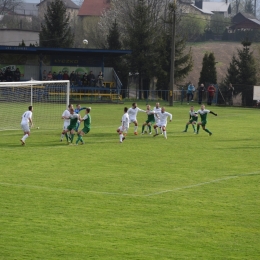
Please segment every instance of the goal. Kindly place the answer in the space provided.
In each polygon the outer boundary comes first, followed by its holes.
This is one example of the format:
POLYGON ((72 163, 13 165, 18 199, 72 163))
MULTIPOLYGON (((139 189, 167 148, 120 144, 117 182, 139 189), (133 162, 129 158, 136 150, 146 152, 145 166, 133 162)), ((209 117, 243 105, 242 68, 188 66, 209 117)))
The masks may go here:
POLYGON ((34 127, 40 127, 40 129, 61 129, 63 124, 61 117, 62 113, 67 107, 69 103, 70 87, 70 83, 68 80, 58 81, 38 81, 30 80, 32 81, 16 82, 0 82, 0 102, 1 120, 0 131, 21 129, 20 125, 21 119, 21 115, 26 111, 31 104, 34 108, 33 115, 33 119, 34 127))

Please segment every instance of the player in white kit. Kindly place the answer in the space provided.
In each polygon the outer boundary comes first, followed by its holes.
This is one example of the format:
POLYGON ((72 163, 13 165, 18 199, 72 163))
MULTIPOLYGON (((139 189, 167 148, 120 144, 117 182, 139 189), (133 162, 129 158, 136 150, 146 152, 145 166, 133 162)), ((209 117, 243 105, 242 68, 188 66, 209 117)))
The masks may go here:
POLYGON ((127 114, 128 108, 126 107, 124 107, 124 115, 122 117, 121 124, 122 125, 118 127, 117 131, 119 135, 120 141, 121 144, 125 139, 125 136, 124 138, 123 133, 128 131, 129 125, 129 117, 128 112, 127 114))
MULTIPOLYGON (((156 103, 156 105, 153 110, 155 113, 156 114, 159 112, 161 112, 161 108, 159 103, 156 103)), ((155 118, 155 124, 159 123, 160 119, 158 115, 158 118, 156 115, 155 118)), ((163 134, 162 128, 160 126, 161 134, 163 134)))
POLYGON ((21 126, 22 130, 23 128, 24 135, 21 140, 20 139, 22 145, 25 145, 25 140, 29 137, 30 133, 30 127, 31 126, 32 128, 33 127, 32 116, 33 108, 34 107, 30 106, 28 107, 28 111, 27 111, 22 115, 21 126), (29 127, 29 123, 30 125, 30 126, 29 127))
POLYGON ((158 135, 158 132, 157 127, 161 127, 163 131, 163 136, 164 134, 165 139, 167 139, 166 127, 167 123, 167 118, 170 117, 170 123, 172 120, 172 114, 171 114, 167 112, 166 112, 164 107, 162 107, 161 110, 161 112, 156 112, 157 116, 159 116, 160 120, 159 122, 154 125, 154 127, 156 134, 155 133, 154 137, 158 135))
POLYGON ((146 113, 146 111, 141 109, 137 107, 137 103, 133 103, 132 106, 132 108, 129 108, 127 112, 129 116, 129 123, 134 123, 135 127, 134 128, 134 133, 135 135, 139 134, 137 132, 138 127, 137 116, 138 111, 140 111, 146 113))
MULTIPOLYGON (((61 132, 61 137, 60 141, 62 142, 66 131, 68 126, 70 125, 70 118, 69 120, 70 114, 70 109, 74 107, 72 106, 74 105, 70 104, 68 105, 68 109, 66 109, 63 113, 61 118, 64 120, 63 129, 62 134, 61 132)), ((67 139, 67 143, 69 140, 67 139)), ((66 137, 67 138, 67 135, 66 137)))

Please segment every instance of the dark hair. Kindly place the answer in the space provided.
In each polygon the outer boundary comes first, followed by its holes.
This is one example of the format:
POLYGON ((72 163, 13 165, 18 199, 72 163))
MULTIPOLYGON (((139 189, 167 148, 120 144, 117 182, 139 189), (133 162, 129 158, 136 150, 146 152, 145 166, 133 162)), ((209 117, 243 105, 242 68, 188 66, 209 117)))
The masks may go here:
POLYGON ((126 107, 124 107, 124 112, 127 112, 128 110, 128 108, 126 107))
POLYGON ((70 104, 69 103, 68 108, 71 108, 72 104, 70 104))
POLYGON ((90 108, 86 108, 86 110, 89 114, 91 109, 90 108))
POLYGON ((30 106, 28 108, 30 112, 32 110, 32 106, 30 106))
POLYGON ((136 105, 135 101, 133 104, 132 102, 132 106, 135 106, 136 105))

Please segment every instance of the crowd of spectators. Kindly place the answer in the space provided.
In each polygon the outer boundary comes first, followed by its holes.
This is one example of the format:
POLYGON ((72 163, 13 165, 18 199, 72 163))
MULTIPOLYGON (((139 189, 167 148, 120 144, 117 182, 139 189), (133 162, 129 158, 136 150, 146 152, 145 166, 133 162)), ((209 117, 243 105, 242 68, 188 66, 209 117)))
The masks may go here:
POLYGON ((70 80, 71 85, 76 86, 94 86, 103 87, 104 85, 104 79, 102 71, 101 73, 100 71, 96 78, 94 74, 93 75, 93 71, 91 71, 87 74, 86 72, 82 75, 78 72, 73 71, 69 74, 68 75, 68 71, 62 72, 61 71, 58 73, 49 71, 48 74, 46 70, 44 70, 42 74, 42 80, 46 81, 57 80, 70 80))
POLYGON ((0 71, 0 82, 9 82, 20 81, 21 75, 19 68, 15 68, 17 69, 15 71, 11 71, 11 68, 9 67, 8 66, 4 72, 1 68, 0 71))

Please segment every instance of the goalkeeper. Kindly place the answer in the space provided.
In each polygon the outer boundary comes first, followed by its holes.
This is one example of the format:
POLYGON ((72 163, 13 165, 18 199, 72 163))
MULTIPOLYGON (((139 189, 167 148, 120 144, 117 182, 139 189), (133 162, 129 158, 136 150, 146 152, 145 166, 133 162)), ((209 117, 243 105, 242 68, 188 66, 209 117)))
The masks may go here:
MULTIPOLYGON (((81 113, 79 112, 86 109, 86 107, 82 107, 82 109, 80 104, 77 104, 76 106, 75 113, 77 114, 81 113)), ((79 128, 81 122, 79 121, 81 120, 78 120, 76 128, 76 132, 78 132, 78 128, 79 128)))

